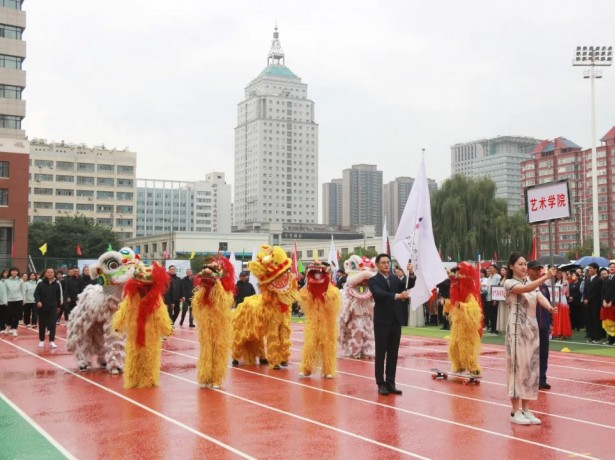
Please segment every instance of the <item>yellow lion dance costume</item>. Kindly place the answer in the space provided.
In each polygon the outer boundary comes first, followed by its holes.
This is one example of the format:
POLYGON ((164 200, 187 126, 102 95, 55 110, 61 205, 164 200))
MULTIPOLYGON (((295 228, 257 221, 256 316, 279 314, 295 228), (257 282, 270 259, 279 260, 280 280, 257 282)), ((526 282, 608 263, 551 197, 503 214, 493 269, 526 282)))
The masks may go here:
POLYGON ((341 307, 341 296, 338 288, 331 284, 330 271, 328 264, 316 261, 306 269, 306 285, 300 291, 301 299, 300 304, 306 318, 305 327, 305 338, 300 366, 300 376, 309 376, 315 367, 322 366, 322 373, 325 378, 333 378, 336 371, 336 359, 338 332, 337 318, 341 307))
POLYGON ((231 311, 234 301, 234 268, 230 261, 223 257, 219 257, 204 266, 196 279, 197 289, 192 302, 193 313, 199 327, 198 332, 200 351, 197 366, 197 378, 200 385, 205 388, 210 387, 216 390, 220 387, 226 376, 232 340, 231 325, 231 311))
POLYGON ((142 263, 137 265, 132 279, 127 282, 124 288, 124 297, 118 309, 113 318, 113 328, 127 333, 125 353, 126 357, 124 371, 124 388, 131 388, 158 387, 161 362, 162 337, 172 334, 172 324, 163 297, 168 287, 169 277, 163 267, 155 262, 150 267, 142 263))
POLYGON ((444 308, 445 313, 449 313, 449 319, 451 326, 449 349, 449 357, 452 363, 452 371, 458 373, 467 372, 473 375, 481 375, 481 368, 477 361, 480 354, 480 341, 482 330, 482 310, 479 302, 480 296, 480 288, 478 272, 473 266, 465 262, 460 262, 456 275, 451 276, 450 300, 446 301, 444 308))
POLYGON ((291 342, 290 337, 290 323, 291 305, 300 299, 296 281, 290 272, 291 262, 283 249, 277 246, 262 245, 257 255, 257 259, 248 263, 248 269, 258 278, 261 294, 254 295, 247 298, 232 312, 233 343, 232 348, 233 366, 238 365, 240 359, 249 364, 254 364, 257 356, 262 364, 268 363, 271 369, 280 369, 287 366, 290 355, 291 342), (266 340, 266 357, 265 354, 265 338, 266 340))

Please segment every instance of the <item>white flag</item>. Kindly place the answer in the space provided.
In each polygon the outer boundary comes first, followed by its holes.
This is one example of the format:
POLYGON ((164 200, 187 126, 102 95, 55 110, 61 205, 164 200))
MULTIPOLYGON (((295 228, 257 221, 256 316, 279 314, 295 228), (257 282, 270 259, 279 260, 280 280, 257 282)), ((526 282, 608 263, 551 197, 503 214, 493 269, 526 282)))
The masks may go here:
POLYGON ((410 290, 411 308, 415 310, 430 298, 432 289, 438 284, 447 278, 447 273, 441 260, 434 240, 431 217, 430 201, 427 178, 425 168, 425 162, 423 156, 417 178, 414 182, 400 221, 393 245, 392 252, 397 262, 407 275, 407 264, 410 260, 413 264, 416 281, 415 286, 410 290))
POLYGON ((229 260, 234 268, 235 274, 234 273, 235 279, 235 284, 238 280, 240 274, 242 270, 242 263, 241 261, 237 261, 234 252, 231 252, 229 259, 229 260))
POLYGON ((333 235, 332 234, 328 257, 328 261, 331 267, 331 271, 333 276, 333 279, 335 279, 335 275, 338 270, 339 261, 338 260, 337 255, 337 251, 335 246, 334 241, 333 235))
MULTIPOLYGON (((249 282, 253 285, 257 294, 259 294, 260 290, 258 284, 258 280, 255 275, 251 272, 250 273, 249 278, 249 282)), ((257 259, 257 247, 253 246, 252 252, 252 256, 251 260, 254 261, 257 259)))

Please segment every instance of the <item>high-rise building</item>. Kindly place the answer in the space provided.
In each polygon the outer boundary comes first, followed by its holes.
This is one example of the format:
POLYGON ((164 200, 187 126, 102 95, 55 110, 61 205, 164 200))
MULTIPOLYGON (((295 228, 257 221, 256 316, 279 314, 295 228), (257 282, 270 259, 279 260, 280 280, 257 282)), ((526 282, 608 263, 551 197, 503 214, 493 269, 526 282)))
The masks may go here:
POLYGON ((307 98, 307 85, 285 65, 285 56, 280 44, 277 26, 273 35, 273 40, 265 69, 246 87, 244 100, 239 103, 237 125, 235 129, 234 214, 234 225, 239 229, 258 227, 260 223, 316 223, 318 207, 318 126, 314 120, 314 102, 307 98))
POLYGON ((383 180, 382 171, 378 171, 376 165, 359 164, 343 171, 342 185, 343 189, 343 208, 342 225, 346 228, 355 228, 361 226, 370 225, 374 226, 378 235, 382 234, 383 221, 382 204, 383 180))
MULTIPOLYGON (((532 158, 523 162, 521 166, 521 191, 526 187, 564 179, 569 183, 571 218, 554 221, 552 225, 552 254, 564 254, 593 236, 592 194, 592 174, 591 149, 582 150, 579 146, 565 138, 560 137, 553 140, 542 140, 534 150, 532 158)), ((602 145, 597 147, 597 167, 600 232, 600 243, 606 246, 612 251, 615 246, 615 222, 611 216, 615 210, 615 126, 601 138, 602 145)), ((549 254, 549 235, 548 222, 533 226, 538 239, 538 255, 549 254)), ((614 254, 610 252, 605 257, 610 257, 614 254)))
MULTIPOLYGON (((387 223, 387 229, 390 235, 394 235, 397 231, 400 220, 402 215, 415 179, 410 177, 399 177, 383 186, 383 210, 387 223)), ((430 195, 438 188, 436 180, 431 179, 427 179, 428 183, 428 188, 430 195)))
POLYGON ((26 73, 22 68, 26 55, 26 44, 22 37, 26 24, 26 13, 22 9, 23 0, 2 0, 0 4, 0 265, 5 266, 15 265, 24 270, 26 269, 28 233, 28 158, 29 146, 21 125, 25 116, 26 104, 22 97, 26 84, 26 73))
POLYGON ((136 236, 148 236, 176 231, 181 232, 206 232, 229 233, 231 229, 231 185, 225 182, 225 174, 221 172, 212 172, 205 175, 204 181, 181 181, 146 179, 137 179, 137 217, 136 236))
POLYGON ((323 183, 323 224, 328 225, 342 226, 343 190, 343 179, 334 179, 329 183, 323 183))
POLYGON ((513 214, 519 211, 522 206, 519 190, 520 176, 520 163, 532 157, 532 151, 539 141, 531 137, 507 136, 498 137, 460 144, 456 144, 451 147, 451 158, 452 174, 460 174, 472 178, 489 177, 496 183, 496 197, 505 199, 508 204, 508 214, 513 214))
POLYGON ((30 178, 29 183, 30 221, 54 222, 57 217, 80 215, 94 219, 97 223, 110 226, 120 239, 127 239, 135 236, 136 212, 136 153, 125 150, 108 149, 103 146, 88 147, 83 144, 52 143, 35 138, 30 144, 30 178))

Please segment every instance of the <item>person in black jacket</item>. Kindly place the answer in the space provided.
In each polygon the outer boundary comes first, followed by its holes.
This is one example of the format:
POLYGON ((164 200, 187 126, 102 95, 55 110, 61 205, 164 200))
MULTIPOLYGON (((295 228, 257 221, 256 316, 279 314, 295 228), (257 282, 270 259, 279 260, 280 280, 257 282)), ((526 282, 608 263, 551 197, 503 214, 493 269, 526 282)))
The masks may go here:
MULTIPOLYGON (((403 320, 403 302, 410 298, 407 289, 395 275, 390 274, 390 257, 386 254, 379 254, 376 258, 378 273, 369 280, 369 287, 375 301, 374 312, 374 330, 376 350, 375 363, 375 376, 379 394, 386 395, 391 393, 401 395, 403 391, 396 389, 395 382, 398 352, 401 335, 401 327, 403 320), (386 362, 386 375, 385 372, 385 360, 386 362)), ((414 286, 416 279, 412 270, 409 274, 408 290, 414 286)))
POLYGON ((97 280, 96 279, 92 279, 90 275, 90 271, 88 266, 84 266, 82 271, 82 275, 79 277, 78 286, 78 294, 81 294, 85 288, 89 285, 93 285, 97 284, 97 280))
POLYGON ((588 264, 588 275, 585 282, 583 297, 583 301, 586 314, 587 336, 587 342, 600 343, 604 335, 600 319, 600 311, 602 304, 602 281, 598 274, 599 266, 595 263, 588 264))
POLYGON ((79 269, 75 267, 68 269, 68 275, 65 281, 66 290, 65 295, 64 313, 64 317, 65 321, 68 321, 70 313, 76 305, 77 297, 79 293, 79 269))
POLYGON ((180 326, 183 326, 184 320, 185 320, 186 312, 189 311, 189 327, 195 327, 193 320, 192 308, 191 304, 193 297, 194 282, 192 271, 191 269, 186 269, 186 276, 181 280, 182 284, 182 296, 184 300, 182 306, 180 321, 180 326))
POLYGON ((60 308, 62 299, 61 294, 61 287, 58 281, 56 281, 56 275, 53 268, 47 268, 44 273, 44 278, 37 286, 34 293, 35 302, 38 310, 39 330, 39 347, 44 347, 45 331, 46 327, 49 331, 49 344, 51 348, 58 348, 55 343, 56 317, 60 312, 60 308))
POLYGON ((572 272, 569 281, 569 292, 568 303, 570 307, 571 325, 573 331, 580 331, 584 326, 583 316, 582 295, 580 287, 581 287, 581 280, 576 272, 572 272))
POLYGON ((169 287, 164 298, 173 326, 180 312, 181 302, 185 301, 183 294, 182 282, 176 273, 176 268, 173 264, 168 267, 168 273, 170 278, 169 287))
POLYGON ((236 284, 235 306, 236 306, 243 302, 245 298, 256 294, 255 288, 249 281, 249 271, 242 271, 239 276, 239 279, 236 284))

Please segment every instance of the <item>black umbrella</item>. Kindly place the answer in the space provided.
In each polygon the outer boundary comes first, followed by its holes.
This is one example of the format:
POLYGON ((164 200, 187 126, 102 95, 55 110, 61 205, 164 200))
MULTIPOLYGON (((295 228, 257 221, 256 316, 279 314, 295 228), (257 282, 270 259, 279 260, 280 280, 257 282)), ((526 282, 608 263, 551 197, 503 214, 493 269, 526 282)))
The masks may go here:
POLYGON ((569 263, 571 261, 564 256, 558 255, 543 255, 537 259, 538 262, 545 265, 552 264, 556 265, 569 263))

